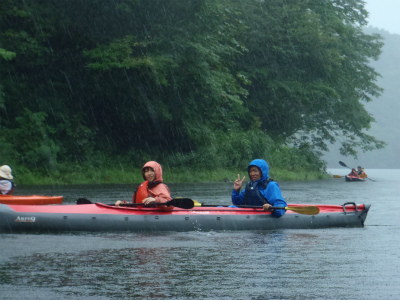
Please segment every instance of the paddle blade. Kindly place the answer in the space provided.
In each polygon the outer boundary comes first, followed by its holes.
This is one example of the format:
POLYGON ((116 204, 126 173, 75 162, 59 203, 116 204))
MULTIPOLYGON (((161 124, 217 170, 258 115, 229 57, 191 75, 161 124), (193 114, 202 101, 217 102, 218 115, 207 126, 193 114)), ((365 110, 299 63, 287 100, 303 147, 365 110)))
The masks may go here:
POLYGON ((312 215, 316 215, 319 214, 320 209, 318 207, 314 206, 289 206, 284 208, 286 209, 284 210, 290 210, 296 212, 300 214, 312 215))
POLYGON ((340 161, 339 160, 339 164, 344 167, 349 168, 344 162, 340 161))
POLYGON ((341 178, 345 176, 337 175, 333 175, 334 178, 341 178))
POLYGON ((192 200, 194 204, 195 207, 201 207, 202 205, 203 204, 195 200, 192 200))
POLYGON ((175 198, 170 201, 166 202, 167 206, 171 206, 171 205, 175 207, 186 209, 190 209, 194 207, 195 205, 194 201, 192 199, 188 198, 175 198))
POLYGON ((83 204, 93 204, 91 201, 85 198, 79 198, 77 201, 77 203, 78 205, 83 204))

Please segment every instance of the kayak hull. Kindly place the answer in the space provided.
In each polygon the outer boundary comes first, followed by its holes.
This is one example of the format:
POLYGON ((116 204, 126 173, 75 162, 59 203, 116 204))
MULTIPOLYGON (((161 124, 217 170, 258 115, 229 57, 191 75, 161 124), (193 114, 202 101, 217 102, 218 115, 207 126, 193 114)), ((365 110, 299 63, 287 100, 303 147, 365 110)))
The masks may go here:
POLYGON ((364 182, 365 180, 366 179, 361 177, 355 176, 346 175, 345 178, 346 182, 364 182))
POLYGON ((86 231, 92 232, 107 231, 128 231, 132 232, 149 231, 208 231, 213 230, 217 231, 300 229, 311 229, 337 227, 363 227, 370 205, 357 205, 353 203, 347 203, 343 205, 312 205, 320 207, 320 213, 316 215, 303 215, 288 210, 281 218, 272 217, 269 212, 265 212, 261 209, 247 208, 212 207, 196 207, 192 209, 183 209, 175 208, 171 211, 164 211, 158 208, 132 208, 114 207, 98 203, 97 204, 75 205, 40 206, 0 205, 0 232, 53 232, 86 231))
POLYGON ((28 196, 20 195, 0 195, 0 203, 4 204, 17 205, 40 205, 57 204, 61 204, 63 200, 63 196, 54 196, 32 195, 26 195, 28 196))

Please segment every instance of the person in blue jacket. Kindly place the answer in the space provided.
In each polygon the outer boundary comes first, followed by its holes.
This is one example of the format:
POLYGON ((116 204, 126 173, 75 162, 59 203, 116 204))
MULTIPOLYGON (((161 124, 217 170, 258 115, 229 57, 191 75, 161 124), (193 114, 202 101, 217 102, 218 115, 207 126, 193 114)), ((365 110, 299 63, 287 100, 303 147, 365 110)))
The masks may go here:
POLYGON ((240 179, 240 175, 238 173, 238 177, 234 182, 232 194, 232 205, 262 206, 265 211, 271 211, 272 215, 276 217, 280 217, 287 211, 284 209, 271 209, 271 207, 286 207, 287 204, 283 197, 279 186, 276 182, 269 178, 269 167, 266 161, 262 159, 255 159, 248 165, 248 172, 250 179, 250 181, 242 192, 240 192, 241 187, 245 178, 240 179))

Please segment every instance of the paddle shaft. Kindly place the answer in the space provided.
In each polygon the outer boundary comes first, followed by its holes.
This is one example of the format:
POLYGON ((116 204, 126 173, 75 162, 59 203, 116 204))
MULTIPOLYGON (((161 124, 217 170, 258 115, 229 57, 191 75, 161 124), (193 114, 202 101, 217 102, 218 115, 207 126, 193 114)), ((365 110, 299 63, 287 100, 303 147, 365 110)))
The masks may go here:
MULTIPOLYGON (((245 205, 233 205, 230 207, 244 208, 263 208, 263 206, 259 206, 245 205)), ((212 205, 202 204, 201 207, 228 207, 230 206, 224 205, 212 205)), ((288 207, 272 207, 271 205, 270 209, 284 209, 288 207)))
MULTIPOLYGON (((121 203, 117 206, 126 207, 130 207, 145 206, 145 204, 143 203, 121 203)), ((244 208, 264 208, 261 206, 239 205, 235 205, 235 207, 244 208)), ((207 205, 201 204, 201 207, 229 207, 226 205, 207 205)), ((149 207, 156 206, 167 205, 168 202, 172 202, 170 201, 169 201, 165 203, 154 203, 147 206, 149 207)), ((93 204, 93 202, 89 200, 85 199, 86 200, 85 203, 77 203, 80 204, 93 204)), ((284 209, 287 207, 269 207, 272 209, 284 209)), ((111 204, 105 204, 111 206, 115 206, 115 203, 111 204)), ((193 199, 193 203, 197 204, 198 202, 194 200, 193 199)))
MULTIPOLYGON (((270 209, 273 210, 279 209, 290 210, 296 212, 300 214, 313 215, 315 215, 319 213, 319 208, 316 206, 297 206, 277 207, 271 206, 270 209)), ((232 207, 243 208, 253 208, 260 209, 264 207, 262 206, 240 205, 235 205, 232 207)), ((217 205, 202 205, 202 207, 225 207, 227 206, 217 205)))
MULTIPOLYGON (((187 198, 176 198, 171 200, 164 203, 154 203, 150 204, 147 206, 145 204, 141 203, 120 203, 119 206, 124 207, 131 207, 142 206, 147 207, 164 206, 173 206, 186 209, 190 209, 194 207, 195 206, 195 202, 191 199, 187 198)), ((77 200, 77 204, 93 204, 93 202, 85 198, 80 198, 77 200)), ((111 206, 115 206, 114 202, 113 204, 106 204, 111 206)))
MULTIPOLYGON (((300 214, 313 215, 315 215, 319 213, 319 208, 315 206, 297 206, 289 207, 291 206, 285 207, 275 207, 271 206, 270 209, 273 210, 279 209, 290 210, 300 214)), ((235 207, 242 208, 252 208, 261 209, 264 207, 260 206, 239 205, 235 205, 235 207)), ((127 204, 120 204, 120 206, 129 207, 136 206, 140 206, 141 204, 134 203, 134 204, 129 203, 127 204)), ((229 206, 215 205, 201 205, 201 207, 227 207, 229 206)), ((189 209, 194 208, 192 207, 184 207, 176 205, 174 205, 174 206, 182 208, 189 209)), ((164 204, 157 203, 157 205, 162 205, 164 204)), ((147 207, 152 207, 151 205, 147 207)))
MULTIPOLYGON (((123 207, 131 207, 144 206, 148 207, 163 206, 167 205, 167 203, 153 203, 146 205, 143 203, 121 203, 117 206, 123 207)), ((115 204, 106 204, 112 206, 116 206, 115 204)))
MULTIPOLYGON (((149 204, 149 208, 161 205, 172 206, 185 209, 191 209, 196 206, 197 207, 201 206, 202 207, 218 207, 222 205, 204 205, 196 201, 189 198, 176 198, 164 203, 149 204)), ((270 209, 279 209, 290 210, 302 214, 311 215, 315 215, 319 213, 319 208, 315 206, 291 206, 293 207, 287 206, 289 207, 270 207, 270 209)), ((122 203, 118 206, 125 207, 135 207, 140 206, 147 207, 142 203, 122 203)), ((85 198, 80 198, 77 200, 77 204, 93 204, 91 201, 85 198)), ((262 208, 262 206, 257 206, 239 205, 235 207, 244 208, 262 208)), ((107 204, 111 206, 115 206, 115 204, 107 204)))
MULTIPOLYGON (((319 208, 315 206, 295 206, 279 207, 275 207, 271 206, 270 209, 274 210, 279 209, 290 210, 296 212, 300 214, 313 215, 315 215, 319 213, 319 208)), ((237 206, 240 207, 259 208, 261 208, 258 206, 247 206, 241 205, 237 206)))
POLYGON ((351 169, 353 168, 348 167, 346 164, 341 161, 339 161, 339 164, 344 167, 351 169))

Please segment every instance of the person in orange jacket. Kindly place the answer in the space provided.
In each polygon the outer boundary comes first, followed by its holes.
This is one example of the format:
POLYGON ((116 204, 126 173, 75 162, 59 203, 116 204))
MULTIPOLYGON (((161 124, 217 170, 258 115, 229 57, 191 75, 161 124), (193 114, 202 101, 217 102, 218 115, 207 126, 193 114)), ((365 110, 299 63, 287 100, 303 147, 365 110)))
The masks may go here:
POLYGON ((354 168, 353 167, 351 173, 348 174, 348 176, 353 176, 358 177, 357 170, 354 168))
MULTIPOLYGON (((169 189, 167 185, 163 183, 162 168, 160 164, 154 161, 148 161, 142 168, 142 174, 145 181, 139 185, 138 189, 134 192, 132 202, 135 203, 143 203, 145 206, 154 205, 172 200, 169 189)), ((118 200, 114 205, 118 206, 122 203, 127 203, 127 201, 118 200)), ((161 208, 169 210, 173 208, 173 206, 159 206, 161 208)))

